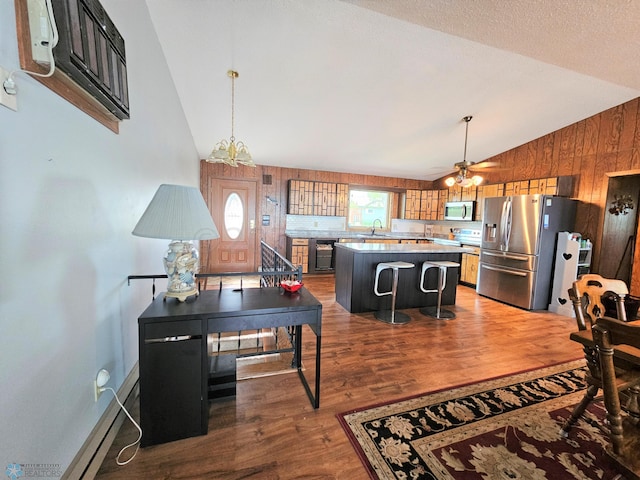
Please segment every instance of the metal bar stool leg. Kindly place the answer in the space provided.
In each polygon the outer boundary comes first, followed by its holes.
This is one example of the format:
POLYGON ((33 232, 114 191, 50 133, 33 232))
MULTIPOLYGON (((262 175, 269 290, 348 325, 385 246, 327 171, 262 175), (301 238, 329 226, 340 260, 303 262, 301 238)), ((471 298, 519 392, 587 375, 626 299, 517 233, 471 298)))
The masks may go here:
POLYGON ((416 265, 405 262, 385 262, 377 265, 374 286, 374 293, 379 296, 391 295, 391 305, 390 310, 378 311, 374 314, 375 318, 386 323, 395 325, 398 324, 406 324, 411 320, 409 316, 401 312, 397 312, 395 307, 396 303, 397 290, 399 275, 399 269, 404 268, 412 268, 416 265), (379 277, 382 271, 387 269, 392 269, 392 287, 391 291, 381 292, 378 289, 379 277))
POLYGON ((438 319, 452 319, 456 318, 455 313, 449 310, 441 308, 442 293, 446 285, 446 281, 447 269, 450 267, 459 267, 458 263, 447 261, 435 261, 431 262, 424 262, 422 266, 422 270, 420 278, 420 288, 423 293, 437 293, 437 301, 436 306, 427 306, 419 309, 420 313, 438 319), (425 289, 424 284, 426 273, 431 268, 438 268, 438 283, 436 289, 425 289))

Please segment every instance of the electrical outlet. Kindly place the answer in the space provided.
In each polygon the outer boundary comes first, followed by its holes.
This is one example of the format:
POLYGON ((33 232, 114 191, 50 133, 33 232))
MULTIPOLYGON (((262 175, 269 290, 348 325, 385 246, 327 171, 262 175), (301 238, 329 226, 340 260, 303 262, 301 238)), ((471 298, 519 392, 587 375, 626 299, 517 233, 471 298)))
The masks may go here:
POLYGON ((1 104, 17 112, 17 94, 10 95, 5 89, 4 82, 9 79, 10 72, 1 67, 0 68, 0 104, 1 104))
POLYGON ((94 383, 94 400, 96 403, 103 392, 103 388, 110 379, 110 375, 108 371, 102 368, 97 374, 95 379, 93 383, 94 383))

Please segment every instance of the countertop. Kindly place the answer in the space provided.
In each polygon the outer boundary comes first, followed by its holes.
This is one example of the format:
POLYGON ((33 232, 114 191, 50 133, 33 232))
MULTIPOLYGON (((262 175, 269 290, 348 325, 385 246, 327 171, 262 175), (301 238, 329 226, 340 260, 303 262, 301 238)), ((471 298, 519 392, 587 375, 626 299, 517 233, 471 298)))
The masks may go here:
POLYGON ((298 238, 328 240, 348 239, 361 240, 368 239, 387 240, 425 240, 440 243, 449 246, 460 246, 461 243, 467 245, 480 246, 480 241, 475 241, 471 240, 465 241, 461 241, 457 239, 452 240, 444 235, 432 235, 426 236, 422 234, 407 232, 390 232, 386 231, 372 235, 362 232, 326 230, 328 231, 316 230, 286 230, 285 235, 290 238, 298 238))
POLYGON ((347 249, 359 253, 434 253, 438 254, 461 253, 466 253, 474 251, 469 248, 431 243, 432 244, 404 244, 366 243, 336 243, 334 247, 347 249))
POLYGON ((379 232, 372 236, 365 232, 324 230, 287 230, 285 233, 286 236, 291 238, 326 239, 342 239, 347 238, 360 239, 364 238, 383 239, 412 239, 429 240, 424 234, 405 232, 391 232, 387 231, 379 232))

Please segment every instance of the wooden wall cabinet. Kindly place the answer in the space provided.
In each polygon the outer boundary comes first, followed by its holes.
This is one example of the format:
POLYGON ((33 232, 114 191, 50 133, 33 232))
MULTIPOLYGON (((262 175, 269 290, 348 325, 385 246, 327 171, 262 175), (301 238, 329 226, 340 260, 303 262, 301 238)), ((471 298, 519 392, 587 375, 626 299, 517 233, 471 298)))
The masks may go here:
POLYGON ((318 182, 302 180, 289 180, 288 205, 287 213, 297 215, 338 216, 347 216, 349 196, 348 189, 348 185, 344 184, 327 182, 318 182))
POLYGON ((405 211, 405 219, 410 220, 416 220, 420 219, 420 214, 421 192, 420 190, 406 190, 405 211))
POLYGON ((444 219, 444 204, 448 198, 448 190, 406 190, 406 196, 404 218, 410 220, 440 220, 444 219))
POLYGON ((314 182, 298 180, 290 180, 289 184, 288 213, 298 215, 313 215, 313 193, 314 182))

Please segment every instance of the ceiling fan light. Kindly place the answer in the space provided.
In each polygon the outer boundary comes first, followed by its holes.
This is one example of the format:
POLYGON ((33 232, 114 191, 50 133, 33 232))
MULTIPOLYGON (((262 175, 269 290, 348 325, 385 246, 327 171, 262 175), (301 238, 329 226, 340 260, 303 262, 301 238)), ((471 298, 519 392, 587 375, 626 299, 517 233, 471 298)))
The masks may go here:
POLYGON ((471 178, 473 185, 477 186, 481 184, 483 181, 483 177, 479 176, 480 175, 476 175, 471 178))
POLYGON ((452 178, 454 177, 450 177, 445 180, 445 184, 449 187, 451 187, 456 183, 456 179, 452 178))
POLYGON ((467 187, 471 185, 472 184, 472 180, 469 178, 465 176, 459 176, 457 180, 457 183, 462 187, 467 187))

